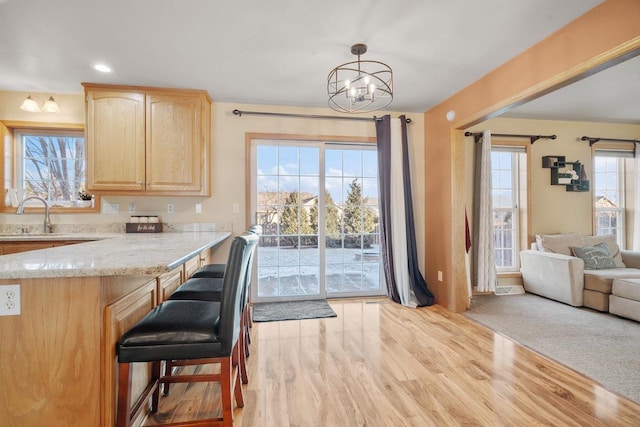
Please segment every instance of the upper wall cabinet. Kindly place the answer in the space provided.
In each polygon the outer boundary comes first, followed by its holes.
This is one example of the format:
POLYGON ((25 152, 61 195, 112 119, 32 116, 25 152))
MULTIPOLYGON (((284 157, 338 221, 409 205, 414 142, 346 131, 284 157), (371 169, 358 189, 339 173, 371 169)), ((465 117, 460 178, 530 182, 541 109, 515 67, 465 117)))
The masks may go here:
POLYGON ((210 131, 211 101, 205 91, 106 85, 84 83, 86 103, 87 173, 87 186, 89 190, 104 194, 126 194, 205 196, 210 196, 210 131))

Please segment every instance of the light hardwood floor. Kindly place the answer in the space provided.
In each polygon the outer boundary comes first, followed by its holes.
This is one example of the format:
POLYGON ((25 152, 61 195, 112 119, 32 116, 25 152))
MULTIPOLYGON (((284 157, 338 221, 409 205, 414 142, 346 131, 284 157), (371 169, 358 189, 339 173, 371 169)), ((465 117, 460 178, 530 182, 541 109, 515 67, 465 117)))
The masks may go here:
MULTIPOLYGON (((408 309, 384 299, 329 301, 338 318, 262 323, 254 323, 250 356, 248 360, 249 382, 244 388, 245 407, 235 409, 235 426, 331 426, 640 426, 640 406, 627 399, 607 391, 596 383, 561 365, 557 364, 462 316, 438 306, 418 309, 408 309)), ((219 411, 217 384, 172 385, 170 396, 161 399, 159 411, 148 418, 146 425, 213 416, 219 411)))

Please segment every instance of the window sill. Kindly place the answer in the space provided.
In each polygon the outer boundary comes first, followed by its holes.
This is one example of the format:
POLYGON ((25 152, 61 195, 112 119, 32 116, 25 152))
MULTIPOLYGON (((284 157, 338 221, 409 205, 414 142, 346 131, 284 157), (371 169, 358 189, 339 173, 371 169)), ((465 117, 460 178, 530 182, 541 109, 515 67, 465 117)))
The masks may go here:
POLYGON ((507 271, 503 272, 497 272, 497 277, 500 278, 521 278, 522 276, 521 272, 517 271, 507 271))
MULTIPOLYGON (((100 203, 96 199, 94 207, 65 206, 66 207, 58 206, 51 206, 49 210, 50 214, 70 214, 93 213, 100 213, 100 203)), ((45 210, 43 207, 37 206, 25 206, 25 214, 29 214, 36 213, 44 214, 45 210)), ((0 208, 0 213, 16 213, 16 207, 8 206, 4 206, 0 208)))

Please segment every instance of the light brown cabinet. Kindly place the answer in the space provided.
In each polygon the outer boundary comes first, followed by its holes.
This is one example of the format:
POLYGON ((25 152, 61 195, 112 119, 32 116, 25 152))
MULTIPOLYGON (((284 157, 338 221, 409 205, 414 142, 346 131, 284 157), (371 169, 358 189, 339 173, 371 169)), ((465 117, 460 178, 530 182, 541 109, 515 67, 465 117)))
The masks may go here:
POLYGON ((86 240, 82 241, 57 241, 47 240, 37 241, 31 240, 29 241, 14 241, 0 242, 0 255, 5 255, 29 251, 55 247, 86 242, 86 240))
POLYGON ((210 196, 210 168, 211 100, 205 91, 106 85, 84 83, 86 99, 87 188, 97 193, 108 194, 186 195, 210 196))
POLYGON ((187 280, 199 269, 201 265, 199 256, 191 258, 184 263, 184 280, 187 280))
MULTIPOLYGON (((150 280, 134 291, 120 298, 112 304, 106 306, 104 310, 104 337, 105 341, 102 347, 103 355, 106 361, 103 367, 104 371, 104 378, 113 379, 102 383, 103 393, 105 400, 102 425, 108 426, 113 425, 116 415, 116 383, 118 364, 115 349, 119 337, 132 327, 157 305, 157 291, 156 280, 150 280)), ((150 371, 149 364, 137 363, 133 366, 132 389, 133 403, 143 393, 144 389, 150 378, 150 371)), ((124 288, 130 287, 129 283, 120 281, 127 284, 124 288)))
POLYGON ((159 304, 167 300, 172 293, 185 281, 183 279, 184 275, 183 266, 180 266, 169 272, 162 275, 157 278, 158 288, 158 304, 159 304))

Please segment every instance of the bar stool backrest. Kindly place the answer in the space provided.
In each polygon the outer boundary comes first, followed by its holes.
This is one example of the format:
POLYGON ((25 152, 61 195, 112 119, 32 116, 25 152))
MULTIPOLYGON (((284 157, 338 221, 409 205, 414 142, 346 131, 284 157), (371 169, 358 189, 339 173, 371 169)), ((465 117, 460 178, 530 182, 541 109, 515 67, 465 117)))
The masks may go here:
POLYGON ((249 234, 250 233, 257 234, 259 235, 262 234, 262 228, 260 225, 256 224, 252 224, 248 229, 249 234))
POLYGON ((229 348, 224 349, 230 353, 239 336, 240 330, 240 318, 244 300, 242 297, 246 281, 247 268, 259 237, 254 234, 246 234, 235 238, 232 243, 226 266, 223 282, 220 303, 220 317, 217 325, 221 343, 229 348))

